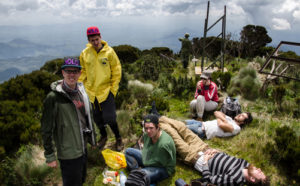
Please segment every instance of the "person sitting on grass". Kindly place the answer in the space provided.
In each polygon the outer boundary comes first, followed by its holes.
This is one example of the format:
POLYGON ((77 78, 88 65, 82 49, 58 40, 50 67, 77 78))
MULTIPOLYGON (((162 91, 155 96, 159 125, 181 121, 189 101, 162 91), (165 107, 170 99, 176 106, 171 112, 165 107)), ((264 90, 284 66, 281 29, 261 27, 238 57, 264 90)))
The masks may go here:
POLYGON ((217 109, 218 105, 219 98, 218 97, 218 89, 216 84, 212 81, 211 82, 211 77, 212 71, 206 70, 207 71, 203 71, 200 77, 201 79, 197 84, 195 93, 194 98, 190 103, 190 110, 193 118, 197 118, 198 121, 202 121, 204 111, 213 111, 217 109))
POLYGON ((241 131, 241 127, 252 122, 253 119, 251 113, 248 112, 242 113, 234 117, 234 120, 230 117, 219 111, 215 111, 214 114, 216 118, 215 120, 214 120, 203 122, 195 120, 187 120, 185 121, 188 128, 200 137, 200 138, 205 139, 210 139, 214 137, 227 137, 236 135, 241 131))
MULTIPOLYGON (((185 163, 194 167, 198 171, 202 174, 202 180, 217 185, 240 185, 246 183, 267 185, 269 184, 269 180, 261 170, 253 165, 247 162, 246 160, 231 156, 227 154, 216 149, 211 148, 205 143, 195 134, 190 130, 187 127, 183 122, 169 118, 165 116, 161 116, 159 119, 160 128, 167 132, 173 139, 176 146, 176 150, 181 158, 185 163)), ((151 112, 158 114, 156 108, 152 104, 152 108, 151 112)))
POLYGON ((125 156, 127 164, 129 171, 140 168, 144 171, 148 177, 150 181, 151 185, 155 185, 156 183, 161 181, 167 178, 172 175, 175 171, 176 161, 176 151, 174 142, 170 135, 161 129, 158 124, 158 116, 151 114, 144 117, 144 129, 145 133, 142 137, 143 141, 143 146, 142 150, 137 149, 133 148, 127 148, 125 151, 125 156))

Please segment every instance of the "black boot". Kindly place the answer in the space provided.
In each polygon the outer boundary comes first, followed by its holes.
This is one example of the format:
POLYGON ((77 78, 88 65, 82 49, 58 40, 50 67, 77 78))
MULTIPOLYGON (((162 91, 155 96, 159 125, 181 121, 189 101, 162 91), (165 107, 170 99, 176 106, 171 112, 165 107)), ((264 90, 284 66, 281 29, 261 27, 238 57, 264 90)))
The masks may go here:
POLYGON ((116 150, 120 152, 124 147, 124 145, 122 141, 122 138, 120 137, 116 139, 116 150))
POLYGON ((107 136, 102 137, 104 136, 101 136, 101 137, 97 144, 98 147, 101 151, 103 149, 107 141, 107 136))
POLYGON ((155 101, 152 102, 152 107, 150 111, 150 114, 153 114, 157 116, 158 117, 160 117, 160 115, 157 110, 155 103, 155 101))

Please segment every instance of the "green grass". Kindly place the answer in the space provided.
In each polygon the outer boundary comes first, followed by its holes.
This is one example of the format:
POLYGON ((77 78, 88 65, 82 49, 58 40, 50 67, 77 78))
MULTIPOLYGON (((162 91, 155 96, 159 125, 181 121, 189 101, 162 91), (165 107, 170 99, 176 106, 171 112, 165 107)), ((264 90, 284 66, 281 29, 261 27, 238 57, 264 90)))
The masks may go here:
MULTIPOLYGON (((290 183, 284 175, 284 173, 279 171, 277 167, 270 161, 269 156, 264 150, 263 148, 271 139, 270 135, 272 135, 276 127, 284 125, 289 125, 295 127, 299 130, 299 120, 288 118, 285 116, 280 116, 274 117, 273 114, 268 114, 265 107, 255 106, 256 103, 244 101, 248 104, 248 111, 253 111, 254 119, 252 123, 241 131, 241 133, 236 136, 227 138, 216 138, 209 140, 205 140, 211 147, 219 149, 229 154, 246 160, 256 166, 261 167, 266 174, 271 176, 271 185, 286 185, 283 183, 290 183), (280 122, 284 120, 287 122, 280 122)), ((193 179, 199 178, 202 176, 194 168, 184 164, 178 160, 177 162, 175 174, 171 177, 158 184, 158 186, 174 185, 175 181, 180 177, 188 183, 193 179)), ((188 111, 189 100, 179 100, 173 98, 169 100, 170 106, 170 112, 166 113, 166 115, 175 119, 182 120, 187 119, 189 114, 188 111)), ((104 161, 99 161, 91 164, 88 169, 88 182, 84 185, 104 185, 102 182, 103 178, 102 173, 105 167, 104 161)), ((122 128, 126 128, 129 124, 124 122, 122 128)), ((261 101, 260 104, 267 106, 268 104, 261 101)), ((131 146, 134 143, 127 143, 127 147, 131 146)), ((113 135, 111 136, 111 141, 114 142, 113 135)), ((125 135, 123 138, 130 137, 125 135)), ((128 176, 128 173, 125 169, 125 172, 128 176)))
MULTIPOLYGON (((240 101, 243 107, 243 110, 252 112, 254 119, 250 125, 242 129, 241 133, 236 136, 227 138, 216 138, 209 140, 205 140, 212 148, 216 148, 229 154, 244 159, 258 167, 260 167, 267 175, 271 176, 271 185, 285 185, 285 183, 291 183, 294 181, 289 181, 285 176, 271 160, 268 153, 264 151, 264 147, 272 138, 275 128, 279 126, 286 125, 293 127, 299 135, 299 119, 294 119, 285 114, 278 115, 273 112, 267 112, 274 108, 274 104, 267 101, 261 100, 254 102, 248 101, 241 98, 240 101)), ((181 178, 188 183, 193 179, 199 178, 202 176, 194 168, 186 165, 179 161, 178 160, 175 174, 171 177, 158 184, 158 186, 173 185, 178 178, 181 178)), ((190 99, 182 100, 174 98, 169 98, 170 111, 165 113, 168 117, 180 120, 183 120, 189 118, 189 105, 190 99)), ((103 178, 101 174, 105 166, 104 162, 99 161, 90 165, 89 164, 88 175, 88 180, 86 185, 103 185, 102 180, 103 178)), ((125 138, 129 139, 125 147, 130 147, 136 142, 137 136, 130 136, 126 135, 130 131, 128 128, 130 124, 128 121, 131 114, 123 111, 117 113, 120 114, 119 123, 122 134, 125 138)), ((110 141, 114 143, 114 138, 111 132, 109 132, 110 136, 110 141)), ((212 119, 214 115, 210 114, 207 118, 212 119)), ((127 171, 124 172, 128 175, 127 171)))
MULTIPOLYGON (((292 180, 288 180, 285 175, 284 170, 280 170, 270 159, 270 155, 264 151, 265 145, 271 141, 277 127, 285 125, 292 127, 298 136, 300 135, 300 123, 299 118, 293 118, 290 113, 278 113, 276 104, 272 100, 258 99, 255 101, 248 101, 239 97, 239 101, 242 105, 242 110, 251 112, 254 118, 253 122, 248 126, 242 129, 241 133, 236 136, 227 138, 216 138, 204 141, 213 148, 216 148, 229 154, 244 159, 262 169, 266 174, 271 176, 271 185, 298 185, 292 180)), ((131 119, 135 116, 145 114, 137 111, 142 110, 136 99, 135 101, 124 110, 117 111, 117 119, 121 135, 125 144, 125 148, 134 146, 141 132, 141 126, 139 121, 131 119)), ((98 149, 94 149, 88 148, 88 170, 85 186, 99 186, 104 185, 102 182, 103 178, 102 173, 106 166, 102 156, 98 149)), ((164 111, 164 115, 177 120, 184 120, 190 118, 189 108, 189 104, 193 96, 193 92, 189 97, 182 99, 176 98, 171 96, 167 98, 170 108, 168 112, 164 111)), ((158 186, 166 186, 173 185, 178 178, 184 179, 188 184, 192 179, 201 178, 200 173, 190 166, 184 164, 178 159, 174 175, 158 184, 158 186)), ((57 169, 49 174, 45 185, 56 185, 61 183, 60 171, 57 169)), ((182 64, 178 62, 177 66, 172 75, 178 77, 187 73, 191 76, 194 65, 190 63, 188 71, 182 68, 182 64)), ((115 138, 109 126, 107 129, 109 139, 106 148, 114 149, 115 138)), ((210 120, 214 118, 213 113, 211 112, 204 117, 204 120, 210 120)), ((247 61, 238 62, 240 66, 245 66, 247 61)), ((101 138, 97 128, 97 139, 101 138)), ((124 170, 125 174, 128 175, 128 171, 124 170)), ((144 106, 142 109, 147 110, 144 106)))

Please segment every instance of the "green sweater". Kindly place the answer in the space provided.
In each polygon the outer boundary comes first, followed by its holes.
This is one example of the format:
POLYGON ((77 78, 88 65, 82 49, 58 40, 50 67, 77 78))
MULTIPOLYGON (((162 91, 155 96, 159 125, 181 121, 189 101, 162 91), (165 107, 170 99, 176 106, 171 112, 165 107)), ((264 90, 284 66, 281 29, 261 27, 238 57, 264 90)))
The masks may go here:
POLYGON ((153 145, 151 138, 150 139, 146 133, 144 136, 144 146, 142 152, 142 158, 144 166, 149 167, 149 166, 154 167, 165 167, 167 170, 169 176, 175 172, 176 160, 176 150, 174 142, 172 138, 164 131, 162 131, 162 133, 160 137, 157 142, 153 145))

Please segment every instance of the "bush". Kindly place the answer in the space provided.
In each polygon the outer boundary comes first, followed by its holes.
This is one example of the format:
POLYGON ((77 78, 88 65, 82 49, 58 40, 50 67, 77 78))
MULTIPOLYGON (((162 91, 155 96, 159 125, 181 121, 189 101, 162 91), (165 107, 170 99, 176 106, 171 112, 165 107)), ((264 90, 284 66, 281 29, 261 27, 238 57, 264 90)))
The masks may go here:
POLYGON ((270 155, 272 160, 274 164, 279 166, 283 169, 287 176, 291 178, 296 180, 298 183, 300 180, 300 158, 299 160, 300 154, 300 143, 299 139, 296 135, 295 131, 293 131, 290 127, 286 126, 282 126, 284 127, 280 127, 276 128, 276 134, 274 138, 274 143, 270 142, 266 144, 265 149, 270 155))
POLYGON ((7 157, 1 161, 0 166, 0 185, 21 185, 20 181, 17 177, 16 173, 14 169, 15 164, 15 160, 11 158, 7 157))
POLYGON ((166 56, 171 56, 173 55, 173 51, 167 47, 154 47, 149 50, 147 49, 142 51, 142 55, 154 54, 158 56, 161 54, 168 55, 166 56))
POLYGON ((159 57, 151 55, 147 55, 142 57, 142 61, 143 61, 142 65, 140 69, 141 73, 141 77, 142 77, 146 80, 151 80, 156 81, 158 79, 161 68, 161 59, 159 57))
MULTIPOLYGON (((143 83, 137 80, 133 80, 135 81, 129 81, 128 87, 130 91, 130 97, 127 98, 127 102, 128 104, 132 104, 136 102, 137 106, 136 107, 141 108, 145 106, 146 106, 149 101, 151 93, 153 89, 153 85, 143 83)), ((136 109, 138 108, 134 108, 136 109)))
POLYGON ((256 74, 256 72, 254 69, 246 67, 247 68, 242 68, 239 73, 238 76, 236 76, 232 79, 228 88, 228 92, 229 96, 236 96, 239 94, 246 99, 250 100, 254 100, 258 98, 259 96, 259 94, 260 84, 256 74))
POLYGON ((161 115, 163 115, 163 111, 167 111, 168 112, 170 108, 169 103, 166 99, 167 98, 161 97, 156 96, 154 97, 153 95, 149 103, 150 106, 154 100, 156 104, 156 107, 158 111, 161 115))
POLYGON ((133 63, 140 57, 141 51, 137 48, 130 45, 121 45, 113 47, 113 48, 118 56, 122 64, 129 64, 133 63))
POLYGON ((217 85, 221 87, 221 90, 226 91, 227 87, 229 86, 232 75, 230 72, 227 72, 223 73, 220 71, 216 71, 212 73, 212 81, 216 83, 217 85))
POLYGON ((50 73, 62 76, 61 71, 61 67, 64 61, 65 60, 61 58, 57 58, 59 59, 55 59, 47 62, 39 69, 42 71, 46 71, 50 73))
POLYGON ((46 177, 46 176, 52 172, 52 168, 48 167, 44 162, 44 160, 41 161, 43 162, 38 162, 37 159, 38 154, 43 154, 40 148, 36 146, 28 145, 29 146, 24 146, 19 152, 19 157, 16 161, 15 168, 15 170, 17 174, 21 179, 25 186, 26 185, 43 185, 43 181, 46 177))
POLYGON ((32 186, 39 185, 44 185, 43 181, 53 170, 45 164, 43 159, 38 163, 39 155, 43 155, 42 150, 36 146, 28 145, 26 146, 22 146, 16 154, 17 159, 8 158, 8 157, 3 160, 0 165, 0 181, 1 185, 28 185, 32 186))
POLYGON ((184 77, 179 77, 178 79, 174 77, 171 77, 171 86, 170 91, 175 97, 180 98, 186 98, 190 97, 191 92, 193 94, 195 90, 195 85, 196 85, 195 81, 191 78, 189 78, 186 76, 184 77))
POLYGON ((286 92, 286 87, 283 85, 277 85, 279 86, 275 86, 273 92, 272 91, 273 95, 273 99, 274 98, 276 103, 279 108, 280 111, 282 111, 282 104, 283 98, 286 92))

